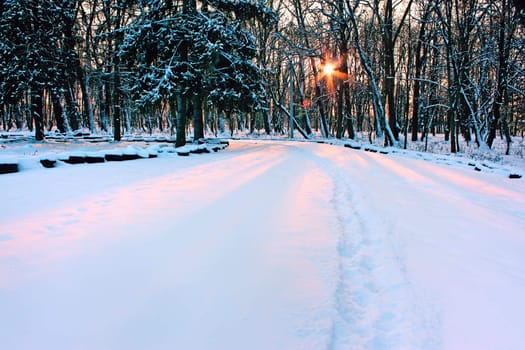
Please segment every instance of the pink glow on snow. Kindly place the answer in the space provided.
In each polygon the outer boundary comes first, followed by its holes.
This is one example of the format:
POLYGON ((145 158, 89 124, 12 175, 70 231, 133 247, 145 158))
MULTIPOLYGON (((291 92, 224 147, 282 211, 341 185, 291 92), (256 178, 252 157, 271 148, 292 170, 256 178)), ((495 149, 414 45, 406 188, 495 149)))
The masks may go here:
MULTIPOLYGON (((503 187, 510 179, 502 178, 500 179, 501 185, 478 179, 469 172, 461 172, 455 171, 446 167, 428 163, 424 163, 420 166, 428 171, 435 178, 446 180, 452 184, 462 187, 467 188, 471 191, 481 194, 490 195, 497 197, 505 197, 509 200, 523 200, 523 195, 518 192, 509 190, 503 187)), ((492 176, 494 175, 485 174, 482 176, 492 176)))
POLYGON ((525 312, 525 288, 524 181, 512 182, 498 174, 477 173, 469 168, 395 155, 383 155, 312 143, 233 141, 227 152, 183 158, 177 156, 125 163, 82 166, 62 166, 51 170, 35 169, 1 177, 4 205, 0 213, 0 348, 48 349, 137 349, 274 349, 474 349, 516 348, 525 342, 522 328, 525 312))

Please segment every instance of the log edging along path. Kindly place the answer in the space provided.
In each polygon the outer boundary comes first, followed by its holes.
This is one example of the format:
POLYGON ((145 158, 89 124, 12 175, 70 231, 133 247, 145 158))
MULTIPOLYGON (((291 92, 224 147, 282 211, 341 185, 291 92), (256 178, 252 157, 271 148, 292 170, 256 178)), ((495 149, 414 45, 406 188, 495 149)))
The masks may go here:
MULTIPOLYGON (((54 168, 60 162, 72 165, 83 164, 96 164, 108 162, 114 162, 158 158, 158 152, 151 152, 147 150, 140 152, 135 152, 125 149, 121 153, 114 150, 91 152, 67 154, 62 156, 44 156, 39 159, 41 166, 45 168, 54 168)), ((188 156, 191 154, 201 154, 215 152, 225 149, 230 143, 225 140, 203 140, 195 144, 189 144, 182 147, 170 149, 165 153, 175 153, 179 156, 188 156)), ((15 160, 0 161, 0 174, 8 174, 20 172, 19 162, 15 160)))

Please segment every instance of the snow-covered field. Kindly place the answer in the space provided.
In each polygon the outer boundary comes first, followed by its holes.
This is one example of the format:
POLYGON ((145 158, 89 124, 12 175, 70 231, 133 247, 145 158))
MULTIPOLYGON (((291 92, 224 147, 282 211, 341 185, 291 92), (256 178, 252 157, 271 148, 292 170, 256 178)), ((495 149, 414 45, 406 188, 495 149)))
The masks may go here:
MULTIPOLYGON (((18 159, 22 172, 0 176, 0 349, 457 349, 518 349, 525 344, 525 179, 508 179, 515 166, 485 164, 480 172, 453 157, 404 152, 383 155, 334 145, 300 142, 231 141, 230 147, 217 153, 178 157, 173 153, 159 152, 159 158, 85 165, 61 165, 54 169, 42 169, 35 159, 56 151, 37 144, 7 147, 1 156, 18 159)), ((160 151, 159 146, 149 146, 148 152, 160 151)))

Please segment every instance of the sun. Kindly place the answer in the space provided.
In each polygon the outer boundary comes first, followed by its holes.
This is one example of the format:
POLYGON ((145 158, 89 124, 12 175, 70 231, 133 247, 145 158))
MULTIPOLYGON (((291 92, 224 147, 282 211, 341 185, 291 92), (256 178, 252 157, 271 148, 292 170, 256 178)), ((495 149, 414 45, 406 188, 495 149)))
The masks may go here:
POLYGON ((326 63, 323 67, 323 75, 328 77, 332 76, 335 70, 335 68, 333 64, 331 63, 326 63))
POLYGON ((320 66, 321 70, 318 74, 318 79, 320 80, 324 79, 326 81, 326 85, 329 92, 335 92, 335 87, 334 80, 347 80, 347 75, 343 72, 339 71, 338 68, 341 64, 342 58, 340 58, 336 60, 326 60, 326 62, 320 66))

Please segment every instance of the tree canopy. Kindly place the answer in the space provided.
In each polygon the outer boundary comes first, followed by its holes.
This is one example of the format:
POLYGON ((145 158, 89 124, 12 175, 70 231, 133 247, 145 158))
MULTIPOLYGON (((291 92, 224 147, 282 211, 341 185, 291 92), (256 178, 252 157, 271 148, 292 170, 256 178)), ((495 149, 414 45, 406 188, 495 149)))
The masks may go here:
POLYGON ((233 134, 234 129, 284 134, 297 127, 306 138, 318 132, 325 137, 358 137, 383 140, 385 145, 401 146, 403 142, 423 140, 431 133, 441 133, 450 143, 452 152, 457 152, 460 138, 483 147, 491 147, 497 134, 502 135, 510 145, 512 136, 524 131, 523 109, 525 94, 524 3, 516 0, 433 1, 429 0, 390 1, 296 0, 98 0, 94 1, 80 0, 1 0, 0 5, 0 115, 2 130, 30 128, 40 140, 49 132, 65 133, 85 128, 93 132, 111 133, 119 141, 122 133, 166 131, 176 134, 177 145, 184 145, 189 125, 196 140, 207 132, 220 133, 226 119, 233 134), (322 73, 326 63, 334 64, 333 74, 322 73))

